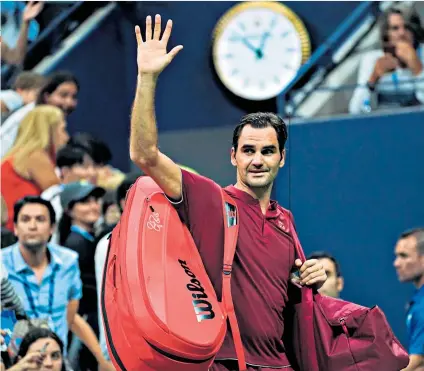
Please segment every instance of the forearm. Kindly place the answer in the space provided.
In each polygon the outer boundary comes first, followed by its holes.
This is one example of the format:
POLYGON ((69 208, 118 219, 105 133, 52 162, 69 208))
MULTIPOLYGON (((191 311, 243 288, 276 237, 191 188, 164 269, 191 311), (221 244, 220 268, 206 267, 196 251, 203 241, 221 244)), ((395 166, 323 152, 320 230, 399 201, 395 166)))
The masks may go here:
POLYGON ((401 371, 424 371, 424 357, 420 355, 410 355, 410 360, 408 366, 404 369, 401 371))
POLYGON ((131 121, 130 150, 130 156, 133 161, 140 163, 154 161, 157 155, 157 148, 158 138, 155 114, 154 99, 157 81, 157 76, 150 74, 142 74, 138 76, 136 93, 132 110, 131 121))
POLYGON ((29 23, 24 21, 22 21, 22 23, 19 36, 16 47, 15 47, 13 51, 15 64, 22 64, 25 58, 27 48, 28 38, 28 33, 29 23))
POLYGON ((83 342, 93 355, 99 363, 104 360, 100 345, 94 332, 88 323, 79 315, 75 315, 74 320, 70 328, 73 333, 83 342))

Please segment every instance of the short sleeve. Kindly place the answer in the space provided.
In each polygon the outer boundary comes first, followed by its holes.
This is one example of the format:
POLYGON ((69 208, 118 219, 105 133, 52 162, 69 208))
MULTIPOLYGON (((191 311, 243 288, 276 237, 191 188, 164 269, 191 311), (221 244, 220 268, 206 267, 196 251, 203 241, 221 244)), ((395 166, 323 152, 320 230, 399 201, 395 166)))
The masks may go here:
POLYGON ((411 320, 411 327, 409 343, 409 354, 411 355, 415 354, 416 355, 424 355, 424 306, 420 305, 417 311, 414 311, 411 320))

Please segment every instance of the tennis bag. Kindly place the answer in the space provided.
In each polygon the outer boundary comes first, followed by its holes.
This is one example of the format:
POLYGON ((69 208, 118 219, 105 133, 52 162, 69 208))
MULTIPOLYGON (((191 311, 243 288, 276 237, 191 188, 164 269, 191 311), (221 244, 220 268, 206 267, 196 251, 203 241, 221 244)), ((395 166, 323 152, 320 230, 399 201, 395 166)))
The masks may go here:
POLYGON ((108 350, 116 370, 126 371, 207 371, 223 342, 227 329, 227 317, 233 334, 240 370, 246 369, 242 345, 231 296, 230 283, 232 263, 235 251, 238 231, 238 216, 236 203, 222 190, 225 234, 223 273, 223 301, 219 302, 189 230, 181 221, 177 212, 156 183, 149 177, 140 177, 128 192, 124 211, 120 221, 112 232, 103 277, 101 298, 102 312, 108 350))

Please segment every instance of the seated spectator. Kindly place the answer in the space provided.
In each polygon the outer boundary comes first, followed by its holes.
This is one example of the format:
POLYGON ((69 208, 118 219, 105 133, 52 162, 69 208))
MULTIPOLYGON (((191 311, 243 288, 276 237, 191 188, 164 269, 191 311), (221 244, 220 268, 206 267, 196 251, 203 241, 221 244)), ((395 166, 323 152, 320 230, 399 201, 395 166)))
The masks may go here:
POLYGON ((100 366, 107 370, 113 370, 112 366, 104 359, 96 335, 87 323, 77 312, 82 294, 82 285, 78 261, 78 256, 74 251, 48 242, 50 238, 56 220, 53 208, 49 202, 38 197, 30 196, 19 200, 14 207, 14 229, 19 242, 2 250, 1 259, 9 274, 9 279, 20 299, 28 317, 46 319, 49 324, 51 330, 55 332, 64 344, 64 352, 66 356, 68 328, 81 339, 94 355, 100 366), (44 295, 51 291, 52 295, 44 295))
MULTIPOLYGON (((60 220, 63 213, 63 209, 60 200, 60 196, 63 190, 63 185, 81 180, 85 180, 95 184, 97 179, 97 170, 93 160, 90 155, 85 149, 78 147, 74 147, 68 144, 58 151, 56 158, 56 166, 59 171, 59 175, 61 184, 55 184, 42 192, 41 197, 51 202, 53 207, 54 207, 57 219, 60 220)), ((52 238, 52 242, 59 243, 59 237, 56 229, 52 238)))
POLYGON ((70 144, 74 146, 81 147, 88 151, 96 164, 98 173, 97 185, 108 190, 116 189, 123 180, 125 176, 121 171, 110 166, 109 164, 112 158, 112 154, 107 144, 88 133, 78 133, 70 139, 70 144))
POLYGON ((65 371, 64 348, 63 342, 61 340, 55 333, 48 329, 42 328, 34 328, 27 333, 23 339, 19 349, 15 364, 6 371, 48 370, 57 371, 65 371))
POLYGON ((36 101, 38 95, 41 88, 45 83, 45 79, 42 75, 32 72, 22 72, 17 76, 11 89, 7 90, 1 90, 0 95, 1 111, 2 123, 8 115, 22 106, 36 101))
POLYGON ((61 110, 53 106, 41 105, 28 114, 22 123, 15 144, 3 159, 1 166, 1 193, 8 210, 8 219, 6 226, 11 231, 13 227, 13 206, 16 201, 27 195, 39 195, 46 189, 55 184, 61 183, 55 172, 55 161, 56 151, 65 145, 69 138, 66 128, 66 122, 63 114, 61 110))
POLYGON ((420 105, 424 103, 424 71, 423 67, 424 59, 424 31, 421 25, 419 17, 413 9, 402 9, 398 7, 391 7, 382 15, 380 32, 381 36, 381 49, 370 52, 364 55, 360 63, 358 74, 358 85, 349 104, 349 112, 356 114, 378 108, 385 108, 420 105))
MULTIPOLYGON (((40 13, 43 8, 43 3, 31 1, 26 6, 22 14, 22 21, 16 46, 12 47, 5 40, 1 39, 1 61, 13 65, 20 65, 23 63, 26 53, 28 41, 28 32, 31 21, 40 13)), ((7 2, 2 3, 2 8, 5 6, 7 2)))
MULTIPOLYGON (((101 199, 104 195, 104 189, 95 186, 87 182, 82 181, 66 184, 61 194, 61 201, 64 212, 58 227, 60 240, 60 244, 78 253, 78 259, 83 287, 83 296, 78 311, 80 315, 85 317, 88 323, 94 331, 98 334, 97 294, 94 261, 94 257, 96 246, 94 234, 94 226, 101 216, 101 199)), ((90 369, 93 370, 96 366, 96 361, 85 346, 80 350, 79 360, 79 364, 82 370, 90 369)))
POLYGON ((318 251, 310 254, 307 259, 318 259, 323 265, 325 271, 327 275, 327 279, 323 285, 318 291, 322 294, 330 297, 339 298, 344 286, 344 280, 342 276, 340 266, 337 260, 330 253, 322 251, 318 251))
MULTIPOLYGON (((100 297, 102 284, 103 270, 106 260, 110 235, 114 225, 110 225, 109 229, 104 229, 98 239, 99 240, 95 251, 95 269, 98 298, 98 318, 100 338, 100 344, 103 354, 106 359, 110 359, 107 349, 104 327, 101 316, 101 299, 100 297)), ((119 206, 121 214, 122 213, 125 203, 127 193, 130 188, 140 176, 140 172, 134 172, 126 175, 124 180, 116 191, 116 201, 119 206)))
POLYGON ((116 197, 116 190, 112 190, 107 192, 103 198, 102 211, 103 223, 100 229, 103 230, 111 230, 118 222, 120 218, 121 214, 121 210, 116 197))
POLYGON ((40 91, 37 98, 36 102, 29 103, 11 114, 1 126, 0 129, 0 135, 2 139, 1 154, 2 159, 15 143, 16 137, 21 124, 28 114, 30 112, 38 105, 52 105, 61 109, 66 118, 77 106, 77 94, 79 90, 79 86, 75 77, 71 74, 67 72, 56 72, 49 77, 48 81, 40 91))

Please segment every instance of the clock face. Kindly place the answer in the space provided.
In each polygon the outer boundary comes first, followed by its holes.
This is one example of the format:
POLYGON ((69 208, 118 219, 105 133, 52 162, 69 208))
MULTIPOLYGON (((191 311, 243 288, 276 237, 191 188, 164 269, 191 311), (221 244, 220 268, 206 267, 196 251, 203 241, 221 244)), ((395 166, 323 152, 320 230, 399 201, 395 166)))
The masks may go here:
POLYGON ((251 3, 247 2, 237 6, 228 12, 228 16, 224 16, 216 29, 213 50, 214 63, 218 76, 226 87, 236 95, 246 99, 255 100, 264 100, 277 96, 294 77, 302 63, 309 57, 310 49, 309 39, 303 25, 291 11, 283 5, 278 3, 251 3), (303 29, 298 29, 300 24, 303 29))

